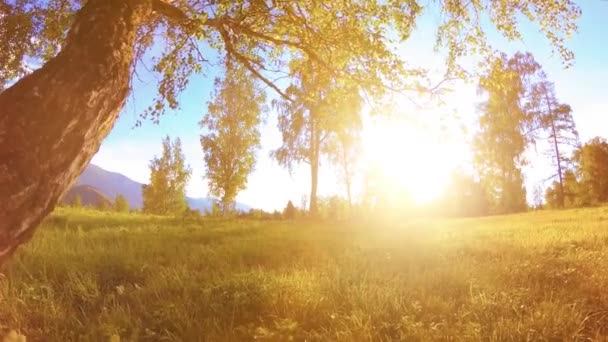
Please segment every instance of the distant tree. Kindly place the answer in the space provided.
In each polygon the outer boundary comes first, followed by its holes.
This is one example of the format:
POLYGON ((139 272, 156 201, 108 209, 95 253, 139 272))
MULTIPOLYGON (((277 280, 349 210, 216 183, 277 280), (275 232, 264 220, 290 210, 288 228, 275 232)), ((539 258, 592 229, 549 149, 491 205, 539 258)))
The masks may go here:
POLYGON ((556 201, 557 207, 564 207, 565 196, 564 191, 564 173, 567 167, 572 163, 568 157, 574 148, 578 147, 579 143, 578 133, 572 115, 572 110, 570 106, 566 104, 559 103, 556 97, 553 83, 548 80, 546 74, 542 71, 538 73, 539 80, 532 85, 530 100, 528 103, 528 109, 533 120, 537 121, 536 126, 546 133, 544 138, 551 144, 550 154, 556 169, 555 177, 557 177, 558 183, 556 190, 556 201))
POLYGON ((538 210, 543 208, 544 201, 543 198, 544 198, 543 193, 543 189, 540 185, 536 185, 533 190, 533 209, 534 209, 538 210))
POLYGON ((72 207, 77 208, 81 208, 82 206, 82 199, 80 195, 77 195, 73 198, 72 203, 72 207))
POLYGON ((323 155, 332 155, 338 153, 336 149, 332 148, 331 141, 337 133, 360 122, 360 112, 362 101, 357 86, 342 79, 335 78, 312 60, 308 59, 291 61, 291 71, 294 76, 292 84, 287 88, 286 92, 291 99, 280 99, 272 102, 278 111, 278 126, 282 134, 283 145, 276 150, 272 152, 272 156, 283 166, 287 167, 291 171, 293 166, 302 162, 309 164, 310 168, 311 182, 309 201, 309 212, 312 217, 317 216, 317 194, 320 162, 323 155))
POLYGON ((168 135, 162 142, 163 148, 162 156, 159 158, 155 157, 150 163, 150 184, 144 185, 142 190, 143 202, 143 212, 161 215, 180 215, 188 208, 185 193, 185 188, 190 177, 191 173, 191 169, 185 165, 185 158, 183 154, 180 139, 176 138, 174 142, 172 142, 168 135))
POLYGON ((102 199, 96 204, 95 208, 101 211, 107 211, 111 210, 112 207, 110 202, 104 199, 102 199))
POLYGON ((291 200, 289 200, 285 209, 284 210, 284 217, 291 220, 295 218, 296 214, 296 209, 291 200))
POLYGON ((114 203, 114 210, 118 212, 129 212, 129 205, 124 195, 120 194, 116 196, 114 203))
POLYGON ((308 204, 308 198, 304 193, 301 198, 300 212, 301 211, 304 215, 308 209, 307 202, 308 204))
POLYGON ((339 220, 346 219, 349 215, 352 208, 352 204, 340 197, 334 195, 329 198, 328 203, 328 218, 334 220, 339 220))
POLYGON ((222 213, 220 205, 215 201, 212 202, 210 214, 213 217, 218 217, 222 213))
POLYGON ((577 166, 578 178, 580 182, 580 201, 586 204, 594 204, 603 203, 608 201, 608 142, 605 138, 595 137, 574 152, 574 160, 577 166))
POLYGON ((360 132, 362 128, 362 124, 360 117, 356 116, 350 119, 353 120, 349 125, 345 125, 339 129, 337 133, 334 137, 334 144, 329 149, 334 153, 329 153, 331 161, 337 166, 338 178, 344 183, 349 209, 353 208, 352 193, 353 178, 357 172, 358 163, 361 152, 360 132))
POLYGON ((440 201, 441 205, 440 212, 452 216, 480 216, 489 214, 489 202, 488 195, 482 184, 472 176, 461 170, 457 170, 452 173, 450 181, 447 186, 444 194, 440 201))
POLYGON ((492 198, 492 212, 497 213, 505 213, 521 211, 527 209, 526 195, 521 168, 526 163, 523 154, 533 137, 525 135, 533 127, 534 121, 527 110, 525 104, 529 99, 531 88, 530 80, 540 70, 540 66, 534 60, 530 54, 517 53, 510 60, 503 53, 493 61, 487 74, 481 77, 479 83, 479 92, 488 96, 487 100, 480 105, 482 114, 479 120, 480 129, 474 140, 475 164, 483 182, 492 198))
POLYGON ((255 80, 245 69, 233 67, 231 63, 227 63, 226 73, 223 80, 215 79, 216 91, 215 98, 208 105, 207 114, 199 125, 206 131, 201 137, 201 145, 203 150, 206 167, 206 178, 208 182, 210 194, 220 199, 223 213, 227 213, 232 207, 238 192, 246 188, 248 176, 253 171, 255 164, 255 152, 260 148, 260 137, 259 126, 261 119, 261 114, 266 110, 264 105, 265 99, 264 92, 256 86, 255 80))
POLYGON ((554 181, 551 186, 546 189, 545 196, 545 200, 549 208, 567 208, 583 206, 589 204, 586 198, 587 195, 581 189, 581 185, 575 174, 572 170, 565 170, 561 185, 558 181, 554 181))

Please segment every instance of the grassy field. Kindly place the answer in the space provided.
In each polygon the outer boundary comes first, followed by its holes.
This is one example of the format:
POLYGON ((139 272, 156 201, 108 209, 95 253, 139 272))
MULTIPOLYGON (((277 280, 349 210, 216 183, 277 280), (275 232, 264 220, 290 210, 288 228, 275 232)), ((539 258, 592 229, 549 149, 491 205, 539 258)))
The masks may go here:
POLYGON ((203 221, 198 223, 134 215, 60 209, 48 220, 26 247, 20 250, 0 279, 0 334, 15 329, 26 335, 29 341, 106 341, 119 336, 121 341, 238 341, 259 340, 282 341, 330 341, 531 340, 606 340, 608 336, 608 207, 554 212, 550 211, 481 219, 417 220, 397 223, 333 223, 250 221, 203 221))

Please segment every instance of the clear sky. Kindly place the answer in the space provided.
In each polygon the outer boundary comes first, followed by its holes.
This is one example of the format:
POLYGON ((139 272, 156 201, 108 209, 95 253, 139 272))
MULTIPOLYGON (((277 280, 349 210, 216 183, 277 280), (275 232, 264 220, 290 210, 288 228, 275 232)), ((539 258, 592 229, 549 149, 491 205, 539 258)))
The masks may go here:
MULTIPOLYGON (((133 128, 139 113, 149 104, 155 93, 154 76, 140 71, 141 80, 135 80, 136 93, 129 100, 119 119, 93 159, 93 163, 111 171, 119 172, 139 182, 147 183, 149 178, 149 160, 161 152, 161 140, 166 135, 181 138, 186 158, 193 171, 187 190, 189 197, 207 197, 207 184, 203 178, 204 170, 203 156, 199 141, 201 130, 198 124, 204 114, 212 91, 213 78, 218 72, 209 66, 205 74, 193 77, 188 88, 181 94, 181 110, 162 117, 159 126, 147 121, 141 127, 133 128)), ((584 14, 579 21, 579 32, 567 43, 577 57, 574 66, 569 69, 563 69, 559 55, 552 55, 550 44, 539 34, 535 24, 523 23, 524 42, 507 42, 500 35, 489 34, 493 46, 510 54, 516 51, 530 51, 555 83, 558 100, 572 105, 574 118, 583 142, 595 136, 608 136, 608 22, 608 2, 599 0, 579 0, 584 14)), ((479 100, 474 83, 466 84, 457 83, 452 86, 453 92, 445 97, 443 105, 423 110, 413 108, 405 99, 398 114, 410 119, 399 127, 411 134, 384 134, 379 126, 369 127, 364 134, 364 143, 369 155, 379 155, 378 150, 390 145, 401 154, 403 177, 435 177, 436 182, 417 182, 427 187, 429 194, 437 193, 448 172, 444 169, 458 166, 470 160, 470 152, 467 143, 477 115, 475 107, 479 100), (416 152, 421 143, 418 139, 433 147, 424 153, 416 152), (445 114, 457 114, 460 120, 444 121, 445 114), (432 173, 433 169, 445 170, 441 175, 432 173), (448 126, 448 135, 441 125, 448 126), (427 127, 428 131, 421 131, 421 126, 427 127), (413 171, 411 165, 420 165, 413 171)), ((303 165, 291 175, 268 156, 269 152, 282 144, 274 113, 270 113, 262 129, 262 148, 258 154, 256 171, 250 176, 247 189, 239 194, 237 200, 251 206, 270 210, 283 208, 289 199, 300 205, 302 196, 309 193, 309 171, 303 165)), ((415 34, 399 49, 411 64, 437 70, 443 59, 432 50, 437 19, 431 14, 422 17, 415 34)), ((525 170, 528 193, 551 173, 548 159, 532 151, 529 155, 530 165, 525 170)), ((319 194, 324 195, 344 192, 333 170, 322 165, 320 173, 319 194)))

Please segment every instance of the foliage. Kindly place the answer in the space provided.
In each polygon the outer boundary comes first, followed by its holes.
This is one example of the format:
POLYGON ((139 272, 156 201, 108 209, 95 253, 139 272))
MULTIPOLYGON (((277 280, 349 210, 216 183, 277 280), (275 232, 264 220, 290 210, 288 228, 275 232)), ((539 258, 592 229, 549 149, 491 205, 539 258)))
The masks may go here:
POLYGON ((348 118, 352 121, 347 125, 343 125, 331 141, 329 150, 334 152, 330 154, 330 160, 337 168, 337 177, 344 182, 344 186, 346 191, 347 201, 349 208, 353 208, 352 190, 352 186, 355 180, 355 176, 360 172, 360 157, 362 153, 361 138, 360 131, 361 133, 362 123, 359 116, 355 118, 348 118))
POLYGON ((124 195, 120 194, 116 196, 114 203, 114 207, 115 211, 120 212, 129 212, 129 204, 126 199, 124 195))
POLYGON ((18 251, 0 279, 0 337, 17 328, 32 341, 98 341, 116 333, 123 340, 172 340, 197 341, 202 336, 213 341, 247 341, 252 340, 293 341, 446 341, 604 340, 608 335, 608 317, 603 315, 606 303, 602 296, 608 286, 605 272, 608 232, 605 228, 608 207, 540 212, 476 219, 420 219, 381 224, 368 222, 290 222, 288 230, 284 222, 240 220, 182 224, 182 219, 134 214, 67 209, 56 211, 29 243, 18 251))
POLYGON ((608 201, 608 142, 605 138, 595 137, 574 152, 574 160, 577 166, 577 175, 580 182, 580 187, 581 201, 586 204, 594 204, 603 203, 608 201))
POLYGON ((80 195, 77 195, 73 198, 72 203, 72 207, 77 208, 81 208, 83 204, 82 203, 82 199, 80 195))
POLYGON ((97 209, 103 211, 108 211, 112 209, 112 206, 110 202, 104 199, 99 201, 96 206, 97 209))
POLYGON ((589 204, 584 191, 581 189, 581 185, 575 174, 572 170, 566 170, 563 177, 563 185, 556 181, 554 181, 552 185, 546 189, 545 200, 549 208, 568 208, 584 206, 589 204))
POLYGON ((206 178, 208 182, 210 194, 220 199, 223 213, 228 212, 233 204, 238 192, 246 188, 248 175, 253 171, 255 163, 255 154, 260 145, 260 136, 259 127, 261 114, 264 110, 265 95, 256 85, 251 75, 242 68, 236 68, 229 63, 223 80, 216 79, 216 92, 214 100, 209 103, 207 114, 200 123, 201 127, 207 131, 201 136, 201 145, 203 150, 206 167, 206 178))
MULTIPOLYGON (((558 179, 558 185, 556 189, 556 203, 558 207, 565 207, 564 171, 571 165, 571 161, 568 156, 573 148, 576 148, 579 144, 578 134, 574 120, 572 116, 572 110, 570 106, 559 102, 556 97, 553 83, 547 80, 546 74, 542 71, 538 73, 538 80, 531 87, 530 101, 527 105, 532 119, 536 121, 536 125, 540 132, 547 136, 543 138, 550 144, 549 154, 556 169, 555 177, 558 179)), ((536 133, 535 138, 539 138, 539 133, 533 132, 536 133)))
POLYGON ((343 80, 334 78, 329 74, 322 72, 321 68, 312 61, 308 60, 296 60, 291 63, 291 72, 297 76, 286 91, 291 100, 280 99, 272 102, 278 111, 278 126, 281 132, 283 145, 271 153, 281 165, 291 170, 294 165, 303 162, 310 165, 311 175, 310 214, 314 217, 317 213, 317 195, 318 173, 322 156, 329 156, 335 160, 341 153, 340 148, 331 142, 341 138, 345 141, 351 137, 353 131, 358 131, 361 126, 360 112, 362 104, 362 100, 356 85, 343 80))
POLYGON ((289 200, 284 210, 284 214, 283 214, 285 218, 291 220, 295 219, 296 213, 296 209, 291 200, 289 200))
POLYGON ((155 157, 150 163, 150 184, 144 185, 142 190, 143 202, 143 212, 161 215, 178 215, 184 212, 187 207, 185 192, 185 188, 190 177, 191 173, 191 169, 185 165, 185 158, 182 152, 181 141, 177 137, 173 143, 168 135, 162 142, 163 149, 161 158, 155 157))
POLYGON ((479 79, 479 92, 488 95, 488 99, 479 106, 482 114, 479 120, 480 129, 474 140, 475 164, 485 186, 491 196, 491 211, 495 213, 505 213, 521 211, 526 209, 526 195, 521 168, 525 163, 523 154, 528 144, 533 141, 533 137, 525 134, 533 128, 534 118, 526 108, 526 101, 529 101, 532 86, 530 80, 539 71, 540 67, 530 54, 517 53, 511 58, 507 59, 506 55, 502 54, 492 61, 488 73, 479 79))
POLYGON ((438 212, 449 216, 455 216, 459 217, 468 216, 481 216, 489 214, 489 201, 487 192, 483 185, 472 176, 467 174, 459 170, 453 173, 444 194, 440 200, 440 207, 438 212))
MULTIPOLYGON (((174 109, 178 107, 178 93, 185 89, 192 74, 201 72, 209 61, 201 52, 201 45, 206 45, 234 59, 276 90, 281 91, 269 74, 284 75, 287 62, 292 57, 305 57, 317 61, 324 71, 355 80, 370 91, 379 91, 383 84, 389 84, 398 89, 406 88, 407 76, 423 75, 424 71, 410 68, 392 52, 392 45, 399 40, 407 40, 422 13, 436 11, 440 13, 436 41, 437 47, 447 50, 448 75, 461 75, 463 71, 459 64, 461 57, 473 54, 489 54, 493 49, 487 41, 486 29, 493 26, 508 39, 521 39, 517 18, 521 15, 541 24, 540 28, 567 65, 572 61, 573 55, 565 46, 565 38, 571 36, 577 29, 576 22, 582 11, 573 2, 536 0, 480 1, 469 2, 466 6, 456 1, 447 1, 423 3, 414 0, 402 1, 388 1, 366 0, 354 4, 350 2, 318 2, 304 0, 281 2, 216 1, 211 4, 195 0, 172 2, 150 0, 155 14, 142 23, 137 36, 136 61, 147 53, 153 62, 150 69, 159 74, 158 93, 153 104, 142 114, 156 121, 167 108, 174 109), (155 37, 162 37, 163 43, 156 46, 155 37), (481 25, 484 18, 489 18, 490 25, 481 25), (350 57, 347 63, 336 55, 350 57)), ((80 0, 29 0, 9 1, 3 0, 0 4, 0 14, 8 19, 0 22, 0 84, 25 73, 27 56, 45 61, 54 56, 65 41, 67 31, 75 14, 84 2, 80 0)))

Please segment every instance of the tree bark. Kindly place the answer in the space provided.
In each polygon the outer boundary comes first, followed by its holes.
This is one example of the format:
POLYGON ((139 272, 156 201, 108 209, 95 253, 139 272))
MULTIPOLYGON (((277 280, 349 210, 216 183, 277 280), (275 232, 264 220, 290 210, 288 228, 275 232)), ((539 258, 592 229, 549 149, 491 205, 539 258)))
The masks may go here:
POLYGON ((547 106, 549 113, 550 117, 553 140, 555 153, 557 164, 558 177, 559 181, 558 198, 558 206, 563 209, 564 206, 564 193, 563 178, 561 164, 561 158, 559 150, 559 146, 557 140, 557 132, 555 126, 555 119, 553 109, 545 89, 545 99, 547 102, 547 106))
POLYGON ((42 219, 50 213, 58 201, 87 165, 112 127, 125 102, 128 93, 137 25, 151 12, 151 1, 135 0, 88 0, 85 5, 76 15, 62 51, 40 69, 25 77, 0 94, 0 266, 23 243, 29 240, 42 219))
POLYGON ((318 186, 319 153, 320 141, 320 134, 315 124, 314 116, 311 120, 311 146, 310 159, 311 181, 310 206, 309 210, 310 212, 310 216, 314 218, 318 215, 317 188, 318 186))

